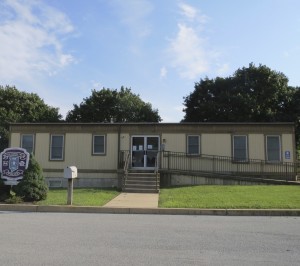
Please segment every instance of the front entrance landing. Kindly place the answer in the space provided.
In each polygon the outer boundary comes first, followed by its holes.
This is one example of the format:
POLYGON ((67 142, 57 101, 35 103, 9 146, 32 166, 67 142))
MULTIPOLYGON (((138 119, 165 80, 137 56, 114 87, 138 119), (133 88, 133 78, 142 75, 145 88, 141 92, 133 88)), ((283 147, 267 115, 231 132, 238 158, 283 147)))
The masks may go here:
POLYGON ((110 207, 129 208, 158 208, 158 204, 159 194, 157 193, 122 193, 106 204, 104 207, 110 207))

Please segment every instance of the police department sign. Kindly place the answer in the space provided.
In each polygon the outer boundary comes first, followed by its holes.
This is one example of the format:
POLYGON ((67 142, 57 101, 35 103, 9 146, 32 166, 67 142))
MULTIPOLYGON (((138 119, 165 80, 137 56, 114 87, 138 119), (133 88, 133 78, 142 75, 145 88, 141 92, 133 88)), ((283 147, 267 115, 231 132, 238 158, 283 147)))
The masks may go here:
POLYGON ((4 183, 7 185, 15 185, 23 178, 24 172, 28 167, 29 159, 29 154, 25 149, 21 148, 6 148, 0 155, 0 171, 2 174, 2 179, 4 179, 4 183))

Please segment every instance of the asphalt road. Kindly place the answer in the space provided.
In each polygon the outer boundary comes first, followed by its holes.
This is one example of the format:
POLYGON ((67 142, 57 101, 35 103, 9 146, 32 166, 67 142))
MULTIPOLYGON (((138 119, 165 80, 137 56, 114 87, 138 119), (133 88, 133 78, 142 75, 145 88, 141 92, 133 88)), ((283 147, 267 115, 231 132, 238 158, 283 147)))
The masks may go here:
POLYGON ((217 216, 194 216, 102 214, 33 213, 0 212, 0 265, 73 265, 164 265, 256 265, 289 265, 300 265, 300 217, 239 217, 217 216))

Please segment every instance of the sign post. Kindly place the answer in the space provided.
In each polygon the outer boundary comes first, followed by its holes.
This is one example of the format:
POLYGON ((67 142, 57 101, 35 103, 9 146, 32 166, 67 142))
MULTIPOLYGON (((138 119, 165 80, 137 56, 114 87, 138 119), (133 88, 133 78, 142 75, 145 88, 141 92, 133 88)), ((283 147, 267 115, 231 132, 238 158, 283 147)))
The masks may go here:
POLYGON ((7 185, 17 185, 22 178, 23 178, 24 172, 28 167, 29 161, 29 154, 25 149, 21 148, 6 148, 8 149, 4 149, 4 151, 0 153, 0 171, 2 174, 1 178, 4 180, 4 184, 7 185))

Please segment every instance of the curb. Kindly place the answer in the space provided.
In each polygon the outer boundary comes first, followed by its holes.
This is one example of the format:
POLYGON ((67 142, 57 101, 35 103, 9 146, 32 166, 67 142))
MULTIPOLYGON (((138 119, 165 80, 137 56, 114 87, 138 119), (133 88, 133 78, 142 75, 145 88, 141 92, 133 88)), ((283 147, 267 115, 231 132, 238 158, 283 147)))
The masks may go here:
POLYGON ((69 205, 59 206, 53 205, 47 206, 43 205, 11 204, 0 204, 0 212, 6 211, 19 212, 40 212, 63 213, 95 213, 118 214, 147 214, 170 215, 204 215, 227 216, 300 216, 300 209, 206 209, 184 208, 132 208, 126 207, 122 208, 118 207, 102 207, 80 206, 67 206, 69 205))

